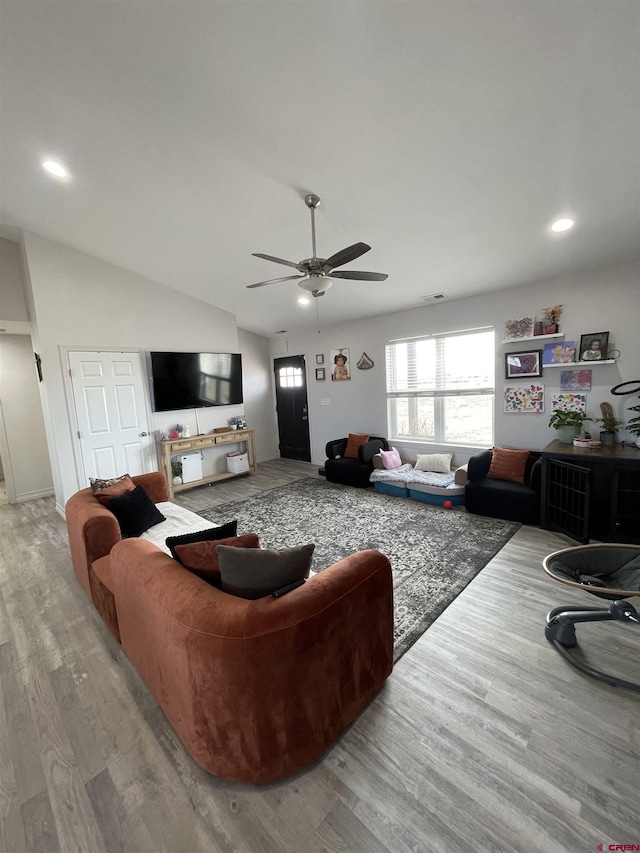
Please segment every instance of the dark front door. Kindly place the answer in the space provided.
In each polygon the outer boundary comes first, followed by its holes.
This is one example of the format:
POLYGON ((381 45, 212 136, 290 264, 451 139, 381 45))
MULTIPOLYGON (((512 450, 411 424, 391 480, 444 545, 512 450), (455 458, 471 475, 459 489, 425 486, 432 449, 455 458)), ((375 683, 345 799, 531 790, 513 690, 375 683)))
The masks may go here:
POLYGON ((280 454, 282 458, 311 461, 309 434, 305 360, 303 356, 290 356, 274 359, 275 382, 280 454))

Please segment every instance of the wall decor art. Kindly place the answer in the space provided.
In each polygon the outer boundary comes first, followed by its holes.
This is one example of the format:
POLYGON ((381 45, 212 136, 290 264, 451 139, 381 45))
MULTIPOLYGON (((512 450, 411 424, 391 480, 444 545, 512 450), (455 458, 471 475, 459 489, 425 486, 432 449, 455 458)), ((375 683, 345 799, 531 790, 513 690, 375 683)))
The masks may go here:
POLYGON ((583 334, 580 339, 579 356, 579 361, 593 361, 607 359, 609 332, 600 332, 583 334))
POLYGON ((316 354, 315 358, 317 366, 318 365, 323 365, 324 363, 324 354, 316 354))
POLYGON ((552 395, 552 411, 577 411, 582 413, 586 413, 586 395, 578 393, 561 393, 552 395))
POLYGON ((543 357, 543 365, 571 363, 575 360, 575 341, 560 342, 548 343, 544 346, 543 357))
POLYGON ((542 375, 542 350, 535 350, 531 351, 515 352, 505 354, 505 378, 509 379, 513 378, 530 376, 535 377, 542 375))
POLYGON ((592 369, 575 369, 571 370, 560 370, 560 391, 580 391, 584 392, 591 391, 592 387, 592 369))
POLYGON ((315 373, 315 377, 317 381, 324 381, 326 377, 325 372, 325 368, 316 368, 315 373))
POLYGON ((356 365, 358 369, 364 370, 371 369, 374 365, 373 360, 369 358, 367 354, 364 351, 356 365))
POLYGON ((528 386, 506 386, 504 389, 504 413, 534 413, 538 414, 544 412, 544 386, 533 384, 528 386))
POLYGON ((351 379, 350 371, 349 348, 341 348, 340 350, 330 350, 330 361, 333 366, 331 377, 332 381, 342 381, 351 379))
POLYGON ((535 317, 533 316, 517 319, 507 320, 505 326, 505 340, 515 340, 533 337, 535 317))

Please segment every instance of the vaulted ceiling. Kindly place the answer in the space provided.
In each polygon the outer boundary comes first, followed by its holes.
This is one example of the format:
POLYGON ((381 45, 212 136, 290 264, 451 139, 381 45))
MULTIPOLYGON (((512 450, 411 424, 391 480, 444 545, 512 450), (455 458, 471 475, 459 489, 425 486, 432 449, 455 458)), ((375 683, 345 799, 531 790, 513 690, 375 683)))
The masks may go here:
POLYGON ((317 306, 322 325, 424 305, 423 296, 443 292, 448 299, 640 258, 640 3, 612 0, 384 2, 348 0, 230 2, 69 0, 1 1, 0 233, 13 237, 23 227, 235 313, 239 326, 270 336, 280 329, 315 328, 317 306), (258 251, 297 262, 312 255, 309 213, 302 199, 309 190, 323 199, 317 215, 318 254, 325 257, 359 240, 373 248, 347 267, 389 273, 387 282, 337 281, 325 295, 304 308, 296 301, 303 293, 293 280, 249 291, 247 284, 296 272, 251 256, 258 251), (71 176, 56 181, 40 168, 46 157, 64 162, 71 176), (577 219, 574 230, 552 237, 547 226, 562 214, 577 219))

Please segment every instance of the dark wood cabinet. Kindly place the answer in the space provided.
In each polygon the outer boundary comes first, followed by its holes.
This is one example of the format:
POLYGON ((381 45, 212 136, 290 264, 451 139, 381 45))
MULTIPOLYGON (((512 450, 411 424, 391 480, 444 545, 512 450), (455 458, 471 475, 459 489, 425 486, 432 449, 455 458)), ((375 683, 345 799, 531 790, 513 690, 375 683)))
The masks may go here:
POLYGON ((597 448, 579 448, 555 440, 542 450, 541 527, 565 533, 583 543, 592 540, 640 543, 640 449, 633 446, 614 445, 597 448))

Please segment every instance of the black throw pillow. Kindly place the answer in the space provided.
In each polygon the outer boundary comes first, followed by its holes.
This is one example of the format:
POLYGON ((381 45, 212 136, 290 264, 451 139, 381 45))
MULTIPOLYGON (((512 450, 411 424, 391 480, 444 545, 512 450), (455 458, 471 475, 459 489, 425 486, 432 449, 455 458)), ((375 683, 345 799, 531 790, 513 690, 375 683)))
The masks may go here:
POLYGON ((195 542, 212 541, 233 537, 237 535, 237 519, 219 526, 181 535, 166 538, 166 545, 169 549, 173 558, 182 563, 175 550, 176 546, 190 544, 195 542))
POLYGON ((113 498, 108 502, 107 507, 117 518, 123 537, 137 537, 153 526, 165 520, 165 518, 150 498, 142 486, 138 485, 132 490, 118 497, 113 498))

